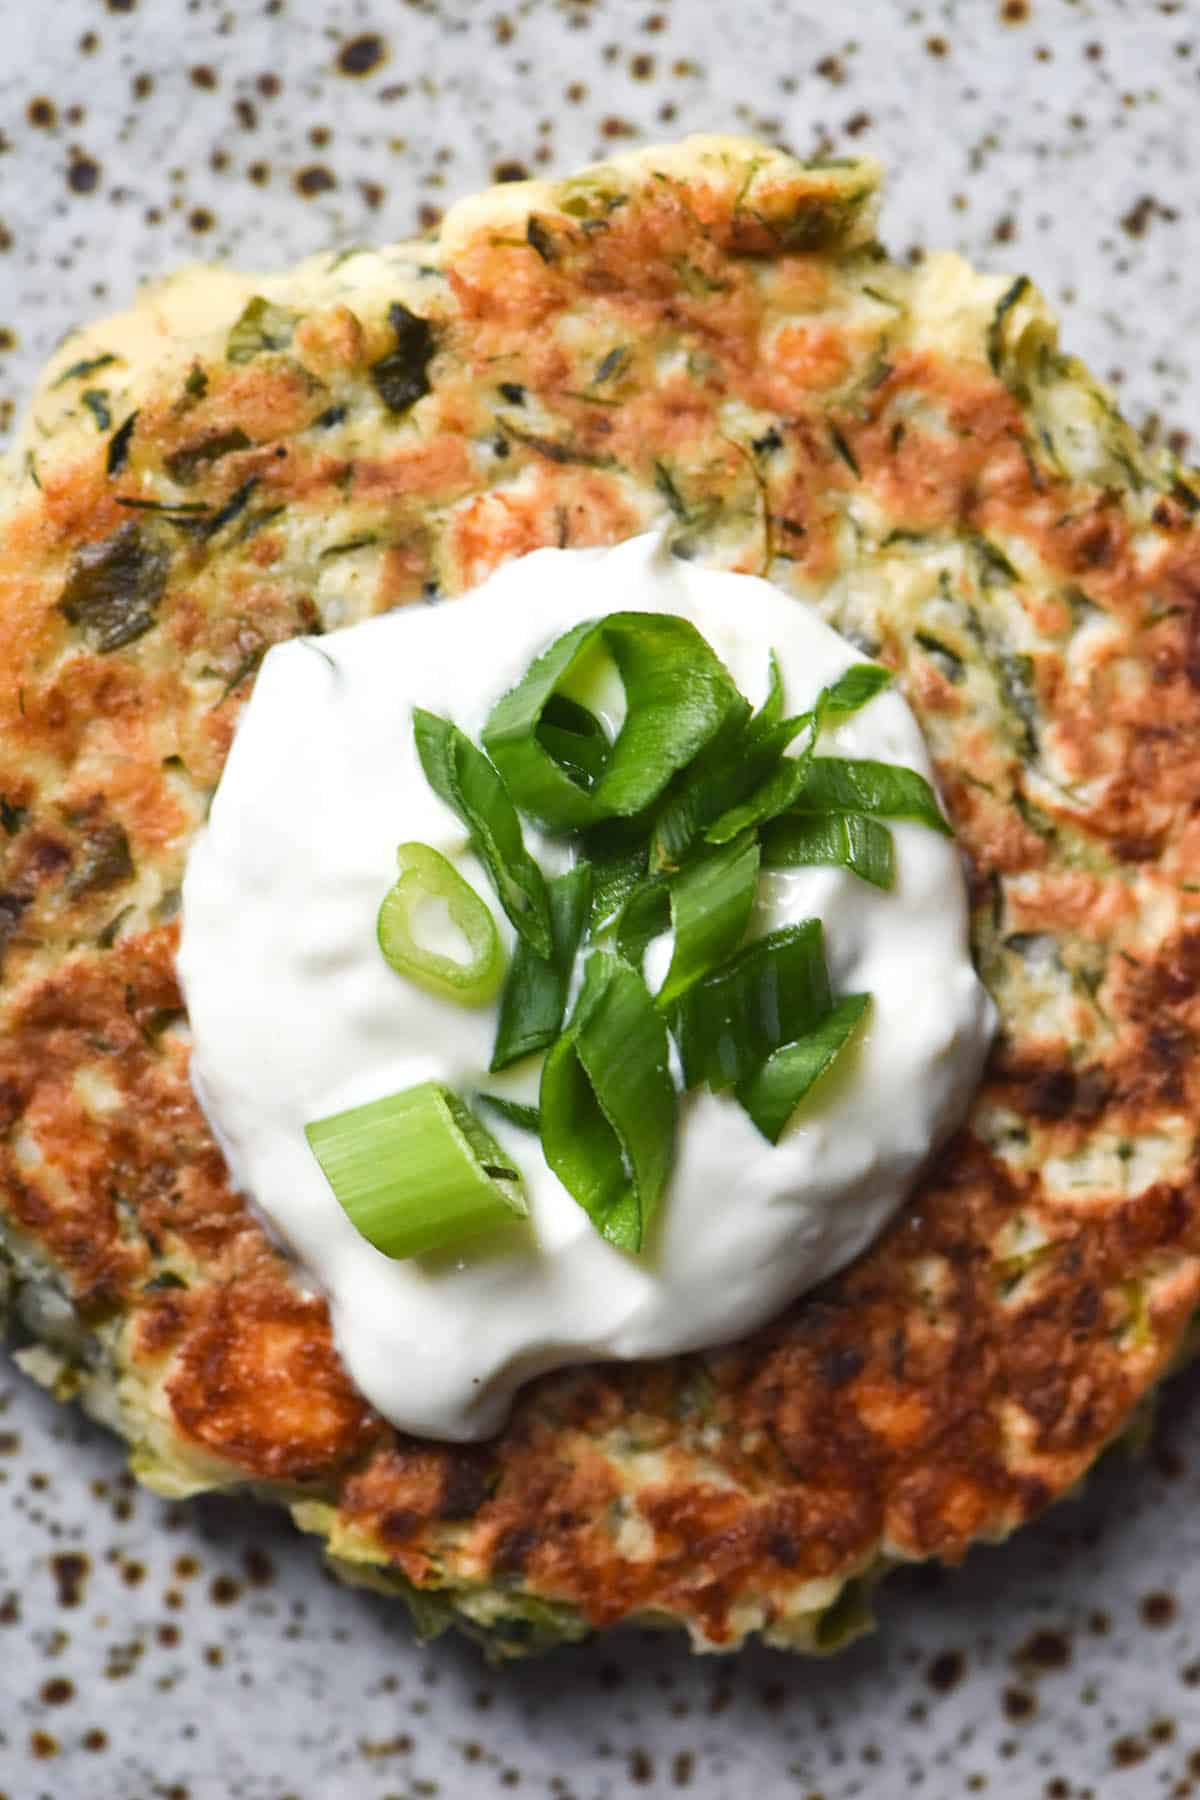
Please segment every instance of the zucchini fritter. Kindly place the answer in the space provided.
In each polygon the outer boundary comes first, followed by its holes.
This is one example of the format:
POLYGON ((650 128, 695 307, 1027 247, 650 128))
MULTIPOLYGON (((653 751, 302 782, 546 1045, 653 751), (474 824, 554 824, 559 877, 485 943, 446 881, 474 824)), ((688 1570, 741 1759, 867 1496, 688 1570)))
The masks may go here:
POLYGON ((423 242, 316 260, 283 277, 187 272, 57 354, 0 484, 0 1010, 0 1292, 40 1344, 20 1354, 27 1369, 125 1434, 136 1474, 163 1493, 253 1485, 324 1537, 338 1572, 399 1591, 425 1633, 456 1622, 508 1656, 632 1619, 685 1627, 697 1648, 733 1648, 752 1632, 792 1649, 830 1649, 866 1623, 869 1585, 890 1561, 961 1557, 974 1539, 1001 1537, 1075 1484, 1185 1348, 1200 1293, 1200 999, 1200 490, 1168 456, 1147 454, 1087 370, 1058 350, 1054 323, 1030 282, 980 276, 951 255, 900 268, 873 241, 877 169, 867 161, 802 164, 752 142, 698 138, 546 183, 511 185, 462 204, 423 242), (1001 1012, 1002 1032, 968 1121, 869 1255, 746 1343, 665 1363, 566 1370, 528 1388, 503 1434, 484 1447, 431 1446, 399 1435, 370 1412, 340 1369, 324 1309, 233 1190, 187 1081, 188 1039, 172 967, 181 872, 263 653, 275 641, 461 593, 502 560, 542 545, 611 543, 659 522, 681 555, 770 577, 895 671, 926 732, 969 870, 976 960, 1001 1012))

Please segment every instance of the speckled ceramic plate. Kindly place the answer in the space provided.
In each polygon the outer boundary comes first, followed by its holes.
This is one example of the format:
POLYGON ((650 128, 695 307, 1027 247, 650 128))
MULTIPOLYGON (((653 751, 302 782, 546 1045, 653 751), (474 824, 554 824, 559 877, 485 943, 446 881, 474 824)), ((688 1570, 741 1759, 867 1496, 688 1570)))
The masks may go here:
MULTIPOLYGON (((1028 269, 1063 310, 1065 341, 1120 387, 1132 418, 1183 447, 1200 377, 1200 214, 1195 206, 1200 20, 1182 0, 945 0, 927 7, 893 0, 774 0, 481 0, 0 0, 0 428, 56 339, 76 320, 126 303, 139 276, 203 256, 271 266, 330 244, 408 236, 455 195, 545 166, 563 170, 617 145, 702 129, 755 131, 804 151, 853 145, 878 152, 892 171, 884 234, 898 251, 953 245, 985 266, 1028 269)), ((253 1505, 208 1499, 182 1510, 133 1491, 111 1441, 0 1372, 0 1800, 299 1800, 403 1797, 696 1795, 696 1800, 969 1794, 1115 1800, 1200 1794, 1200 1520, 1200 1377, 1168 1389, 1146 1458, 1102 1469, 1085 1499, 959 1572, 901 1574, 883 1590, 881 1633, 829 1665, 754 1653, 723 1663, 690 1660, 678 1644, 631 1637, 492 1675, 458 1642, 417 1649, 399 1608, 335 1586, 319 1573, 311 1547, 253 1505)))

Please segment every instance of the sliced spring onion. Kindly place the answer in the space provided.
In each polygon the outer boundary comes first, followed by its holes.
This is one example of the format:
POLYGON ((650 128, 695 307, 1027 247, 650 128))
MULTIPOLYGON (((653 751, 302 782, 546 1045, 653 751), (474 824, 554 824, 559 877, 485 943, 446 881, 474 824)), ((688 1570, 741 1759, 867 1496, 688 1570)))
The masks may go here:
POLYGON ((553 953, 549 902, 541 870, 525 848, 520 821, 503 780, 486 756, 452 723, 421 708, 413 708, 414 737, 422 767, 434 791, 463 821, 494 885, 502 906, 523 940, 544 957, 553 953))
POLYGON ((823 729, 857 712, 890 683, 891 673, 878 664, 860 663, 845 671, 836 681, 822 689, 812 710, 761 731, 759 744, 750 747, 742 762, 750 776, 735 799, 731 797, 711 813, 705 837, 707 842, 722 845, 752 826, 759 826, 789 809, 805 786, 805 771, 823 729), (779 760, 789 743, 807 727, 809 736, 798 758, 779 760))
POLYGON ((434 994, 466 1006, 482 1006, 494 999, 504 975, 504 954, 491 911, 446 858, 424 843, 402 843, 397 852, 400 875, 379 909, 377 931, 380 948, 393 970, 434 994), (416 913, 423 902, 443 902, 454 927, 463 935, 471 954, 466 963, 428 949, 418 941, 416 913))
MULTIPOLYGON (((727 670, 695 627, 679 617, 651 613, 614 613, 597 622, 583 622, 559 638, 535 661, 523 679, 498 702, 486 724, 482 739, 520 809, 552 830, 578 829, 607 818, 634 816, 656 800, 675 773, 693 760, 731 715, 746 707, 727 670), (590 789, 577 779, 578 755, 564 764, 545 741, 546 715, 558 688, 588 654, 603 646, 613 656, 625 690, 626 714, 601 774, 590 789)), ((551 710, 550 728, 560 729, 551 710)))
POLYGON ((587 863, 581 863, 547 883, 553 938, 553 951, 549 959, 538 955, 522 938, 518 940, 503 993, 494 1050, 489 1067, 494 1074, 529 1054, 549 1048, 561 1029, 575 957, 588 915, 591 896, 591 869, 587 863))
POLYGON ((606 1240, 622 1250, 639 1251, 668 1181, 673 1156, 678 1099, 668 1064, 667 1029, 640 976, 620 958, 596 951, 586 965, 583 986, 569 1025, 545 1058, 541 1083, 542 1143, 548 1164, 606 1240))
POLYGON ((679 868, 704 837, 706 828, 744 800, 769 775, 793 739, 812 721, 809 713, 783 720, 783 690, 780 666, 775 651, 771 651, 768 696, 753 717, 733 715, 704 751, 673 782, 656 814, 651 852, 651 867, 669 872, 679 868))
POLYGON ((744 716, 732 717, 692 763, 676 775, 655 815, 649 862, 655 872, 669 874, 681 867, 711 821, 737 801, 748 786, 745 779, 747 721, 744 716))
POLYGON ((579 786, 591 789, 607 767, 611 747, 602 724, 588 708, 567 696, 553 693, 543 711, 537 729, 537 737, 542 746, 579 786))
POLYGON ((813 741, 812 736, 801 756, 781 759, 744 802, 730 808, 712 823, 705 833, 706 843, 722 846, 746 831, 760 827, 791 809, 804 786, 806 765, 810 759, 813 741))
POLYGON ((948 836, 953 832, 943 814, 931 785, 919 774, 905 767, 867 759, 851 759, 817 756, 803 764, 803 777, 790 809, 802 813, 856 812, 877 818, 910 819, 948 836))
POLYGON ((582 836, 583 853, 592 868, 592 902, 589 929, 594 936, 616 919, 630 894, 645 878, 647 871, 647 847, 644 833, 633 829, 627 821, 613 820, 594 827, 582 836))
POLYGON ((877 663, 862 662, 854 664, 822 691, 814 708, 822 727, 851 715, 859 710, 892 682, 892 672, 877 663))
POLYGON ((481 1092, 476 1097, 477 1103, 487 1107, 513 1125, 536 1134, 541 1131, 541 1115, 538 1107, 517 1102, 502 1096, 481 1092))
POLYGON ((669 879, 655 876, 634 892, 623 911, 618 927, 618 945, 622 955, 640 970, 649 942, 669 926, 674 934, 673 956, 655 1000, 660 1008, 671 1005, 698 980, 708 974, 735 950, 745 931, 753 907, 759 871, 759 848, 752 832, 732 844, 689 865, 669 879))
POLYGON ((688 1089, 705 1082, 715 1090, 736 1086, 753 1076, 774 1051, 810 1031, 828 1012, 832 1004, 820 920, 812 919, 774 932, 749 944, 708 977, 692 987, 675 1007, 672 1022, 688 1089))
POLYGON ((622 957, 640 973, 647 948, 653 939, 671 928, 670 880, 663 876, 650 876, 632 890, 625 902, 616 924, 617 947, 622 957))
POLYGON ((784 695, 781 664, 774 648, 769 651, 768 674, 768 693, 754 720, 759 729, 765 731, 778 724, 782 718, 784 695))
POLYGON ((358 1231, 382 1253, 397 1260, 443 1250, 528 1214, 519 1174, 490 1133, 455 1094, 437 1082, 428 1082, 308 1124, 305 1135, 336 1197, 358 1231))
POLYGON ((690 865, 672 879, 670 901, 674 940, 672 959, 655 1001, 661 1007, 671 1005, 733 952, 743 936, 753 908, 759 872, 760 851, 752 832, 721 850, 690 865))
POLYGON ((842 866, 879 889, 890 890, 895 880, 894 847, 890 830, 875 820, 858 813, 801 816, 791 815, 776 820, 764 829, 761 841, 763 866, 768 868, 825 865, 842 866))
POLYGON ((803 1098, 821 1077, 831 1069, 847 1047, 869 1009, 870 995, 858 994, 843 998, 809 1033, 775 1051, 755 1074, 738 1086, 737 1097, 762 1134, 775 1144, 803 1098))

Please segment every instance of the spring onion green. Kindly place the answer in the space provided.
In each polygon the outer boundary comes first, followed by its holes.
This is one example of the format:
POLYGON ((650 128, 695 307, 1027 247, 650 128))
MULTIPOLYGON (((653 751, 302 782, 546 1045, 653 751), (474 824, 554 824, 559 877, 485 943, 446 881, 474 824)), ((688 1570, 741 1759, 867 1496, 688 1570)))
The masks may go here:
POLYGON ((895 876, 894 847, 890 831, 876 820, 858 813, 782 817, 768 826, 762 834, 762 863, 767 869, 813 865, 841 866, 883 891, 892 888, 895 876))
POLYGON ((486 1107, 508 1122, 524 1130, 540 1135, 541 1115, 538 1107, 521 1103, 502 1096, 480 1091, 476 1096, 477 1103, 486 1107))
POLYGON ((592 870, 592 904, 589 924, 591 933, 595 936, 616 920, 631 893, 645 880, 648 869, 648 851, 644 833, 625 820, 612 820, 594 827, 580 836, 583 852, 592 870))
POLYGON ((453 723, 417 707, 413 713, 414 735, 421 765, 434 791, 463 820, 507 914, 521 937, 542 957, 553 954, 549 902, 541 869, 525 849, 520 821, 502 778, 482 752, 453 723))
POLYGON ((657 799, 675 773, 690 763, 732 715, 749 711, 727 670, 695 627, 682 618, 652 613, 614 613, 596 622, 585 621, 555 641, 492 710, 483 733, 483 742, 520 809, 553 831, 578 829, 607 818, 635 816, 657 799), (612 656, 624 686, 627 712, 599 777, 589 789, 577 777, 577 756, 568 764, 558 760, 545 740, 547 712, 560 687, 589 655, 603 648, 612 656))
POLYGON ((752 942, 685 994, 674 1010, 672 1024, 688 1089, 704 1083, 714 1090, 735 1087, 752 1077, 776 1049, 812 1029, 829 1011, 832 1003, 820 920, 812 919, 771 933, 752 942))
POLYGON ((504 955, 491 911, 446 858, 426 844, 414 842, 400 845, 397 854, 400 876, 383 901, 378 914, 377 933, 380 947, 391 968, 436 995, 466 1006, 484 1006, 494 999, 504 975, 504 955), (471 958, 465 962, 433 951, 419 942, 419 908, 432 902, 444 905, 451 922, 466 942, 471 958))
POLYGON ((493 1073, 551 1045, 561 1030, 576 953, 583 933, 591 898, 591 869, 587 863, 581 863, 547 883, 553 936, 553 955, 542 958, 522 939, 518 940, 503 993, 494 1049, 489 1067, 493 1073))
POLYGON ((528 1215, 519 1175, 493 1137, 457 1096, 438 1082, 428 1082, 307 1124, 304 1133, 338 1201, 357 1230, 385 1255, 397 1260, 451 1249, 461 1242, 528 1215))
POLYGON ((811 711, 765 729, 758 745, 751 746, 742 763, 752 777, 742 788, 739 801, 713 811, 705 836, 708 843, 724 844, 748 828, 762 825, 791 808, 804 791, 808 778, 806 773, 822 731, 857 712, 890 683, 891 673, 877 664, 857 663, 820 692, 811 711), (781 761, 784 749, 807 727, 809 736, 799 756, 781 761))
POLYGON ((542 713, 537 729, 538 742, 581 788, 592 789, 609 763, 610 744, 601 722, 588 708, 567 696, 556 693, 552 695, 542 713))
POLYGON ((669 1067, 667 1030, 641 978, 622 958, 595 951, 586 964, 583 986, 568 1027, 546 1056, 541 1083, 542 1141, 548 1164, 609 1243, 628 1252, 640 1251, 664 1191, 673 1159, 677 1098, 669 1067))
POLYGON ((802 814, 860 813, 872 818, 911 819, 946 836, 953 835, 931 786, 919 773, 904 767, 867 759, 851 759, 817 756, 803 764, 803 777, 789 809, 802 814))
POLYGON ((867 1014, 871 996, 860 994, 843 997, 810 1031, 775 1051, 756 1073, 739 1085, 737 1097, 762 1134, 775 1144, 801 1101, 820 1078, 838 1061, 867 1014))
POLYGON ((733 952, 743 936, 753 907, 759 872, 759 847, 753 833, 746 833, 741 839, 688 865, 674 877, 653 877, 631 896, 618 923, 618 945, 622 955, 640 970, 649 941, 669 927, 673 930, 673 956, 655 1000, 660 1007, 669 1006, 733 952))
POLYGON ((771 718, 764 707, 752 718, 735 718, 674 782, 656 815, 650 863, 658 869, 678 869, 705 841, 726 843, 739 834, 738 823, 718 837, 712 827, 736 812, 763 781, 769 778, 791 742, 811 721, 811 713, 801 713, 793 718, 771 718))
POLYGON ((891 671, 876 663, 862 662, 852 665, 834 682, 821 691, 813 709, 821 728, 857 712, 892 682, 891 671))

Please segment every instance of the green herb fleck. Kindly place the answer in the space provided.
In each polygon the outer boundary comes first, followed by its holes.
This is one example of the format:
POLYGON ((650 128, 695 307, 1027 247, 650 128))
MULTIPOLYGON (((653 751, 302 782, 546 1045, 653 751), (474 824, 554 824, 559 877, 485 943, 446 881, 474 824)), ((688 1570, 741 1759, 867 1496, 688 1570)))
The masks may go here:
POLYGON ((395 337, 395 347, 372 366, 369 372, 372 383, 387 409, 396 416, 407 412, 415 402, 431 391, 427 368, 435 352, 434 334, 428 320, 413 313, 400 302, 393 302, 389 309, 389 321, 395 337))
POLYGON ((209 509, 204 509, 208 516, 184 519, 176 517, 171 522, 195 536, 205 540, 210 539, 245 511, 251 497, 260 484, 259 476, 251 476, 237 488, 226 502, 214 512, 209 509))
POLYGON ((1020 578, 1017 570, 1001 549, 991 540, 980 533, 973 533, 970 540, 977 558, 981 585, 986 589, 996 585, 1017 583, 1020 578))
POLYGON ((111 477, 122 472, 129 463, 130 447, 139 414, 136 409, 125 420, 110 439, 106 459, 106 474, 111 477))
POLYGON ((201 501, 175 502, 156 500, 139 496, 119 495, 115 497, 117 504, 131 510, 148 512, 162 515, 172 522, 177 522, 212 512, 209 504, 201 501))
POLYGON ((617 346, 608 352, 599 363, 592 377, 590 386, 600 385, 622 374, 627 368, 632 358, 632 349, 627 346, 617 346))
POLYGON ((1008 707, 1020 722, 1020 736, 1022 748, 1027 759, 1034 759, 1038 754, 1038 728, 1040 713, 1036 694, 1034 661, 1031 656, 1024 654, 1000 653, 996 659, 996 668, 1002 695, 1008 707))
POLYGON ((90 387, 82 393, 81 400, 92 414, 98 429, 103 432, 111 430, 112 420, 106 391, 90 387))
POLYGON ((253 296, 229 332, 226 348, 227 361, 234 364, 245 364, 263 353, 284 351, 291 344, 299 315, 260 296, 253 296))
POLYGON ((131 903, 117 912, 97 935, 96 944, 98 948, 106 950, 112 948, 124 924, 136 910, 131 903))
POLYGON ((998 303, 989 326, 987 338, 987 354, 993 373, 1000 374, 1004 348, 1004 326, 1007 315, 1019 302, 1031 286, 1029 278, 1023 275, 1015 279, 998 303))
POLYGON ((955 685, 960 685, 967 679, 964 659, 942 640, 927 632, 918 631, 914 635, 915 641, 927 654, 945 678, 955 685))
POLYGON ((190 485, 201 471, 228 455, 251 448, 251 440, 241 428, 236 426, 228 430, 211 433, 191 444, 169 453, 163 460, 165 468, 172 479, 182 485, 190 485))
POLYGON ((240 530, 236 535, 236 542, 241 543, 247 542, 285 513, 286 507, 281 505, 259 509, 246 515, 240 530))
POLYGON ((90 649, 102 654, 119 649, 142 635, 153 627, 169 574, 170 555, 162 545, 144 536, 138 525, 131 519, 103 542, 83 546, 76 555, 58 604, 66 619, 80 629, 90 649))
POLYGON ((857 478, 861 476, 860 467, 848 442, 843 434, 836 425, 831 424, 829 428, 831 440, 837 453, 857 478))
POLYGON ((57 389, 69 381, 81 379, 115 363, 120 359, 112 353, 103 353, 95 357, 77 362, 64 371, 54 382, 53 387, 57 389))
POLYGON ((174 1271, 164 1270, 143 1284, 143 1292, 153 1292, 186 1289, 187 1285, 186 1281, 174 1271))
POLYGON ((365 533, 326 547, 320 552, 319 559, 326 560, 352 553, 364 548, 376 545, 380 540, 376 533, 365 533))
POLYGON ((680 523, 688 523, 691 515, 688 508, 670 471, 665 463, 657 460, 654 465, 655 487, 666 501, 671 511, 680 523))
POLYGON ((555 237, 537 216, 531 214, 528 220, 526 230, 526 241, 544 263, 550 264, 557 260, 559 252, 555 237))
POLYGON ((498 423, 505 434, 557 464, 604 468, 613 466, 614 460, 611 456, 584 451, 572 444, 521 429, 509 420, 498 418, 498 423))
POLYGON ((67 882, 67 894, 74 899, 122 885, 132 879, 135 869, 127 835, 121 824, 110 820, 86 830, 83 842, 83 855, 67 882))
POLYGON ((0 794, 0 825, 9 837, 16 836, 22 829, 28 817, 28 807, 11 802, 6 795, 0 794))

